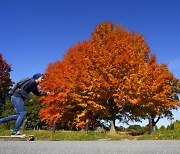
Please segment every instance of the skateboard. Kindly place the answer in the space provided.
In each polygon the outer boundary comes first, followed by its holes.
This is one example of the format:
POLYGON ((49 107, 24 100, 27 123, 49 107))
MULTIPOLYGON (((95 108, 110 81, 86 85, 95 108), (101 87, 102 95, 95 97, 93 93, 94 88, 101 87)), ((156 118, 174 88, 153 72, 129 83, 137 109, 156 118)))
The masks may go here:
POLYGON ((34 135, 18 135, 20 136, 14 135, 10 135, 12 136, 0 136, 0 140, 16 140, 25 141, 23 140, 28 141, 34 141, 35 139, 34 135))

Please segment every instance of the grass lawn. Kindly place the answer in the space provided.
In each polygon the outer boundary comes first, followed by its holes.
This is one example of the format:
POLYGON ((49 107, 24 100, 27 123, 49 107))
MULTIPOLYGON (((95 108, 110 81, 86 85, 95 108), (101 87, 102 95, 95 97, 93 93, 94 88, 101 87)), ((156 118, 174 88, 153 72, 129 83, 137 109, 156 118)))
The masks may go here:
POLYGON ((161 131, 159 130, 150 135, 149 134, 145 134, 141 136, 139 136, 139 139, 144 140, 142 139, 151 140, 180 140, 180 130, 163 130, 161 131))
MULTIPOLYGON (((27 130, 22 133, 25 133, 27 135, 34 135, 36 140, 48 140, 63 141, 67 140, 72 141, 84 141, 103 140, 110 140, 108 141, 115 140, 157 140, 180 140, 180 130, 169 130, 157 131, 150 135, 147 133, 143 135, 137 136, 132 136, 125 132, 119 132, 115 134, 111 134, 108 132, 102 133, 93 131, 89 131, 87 135, 85 132, 86 131, 56 131, 54 135, 52 132, 53 131, 44 130, 40 130, 36 131, 32 130, 27 130)), ((0 132, 0 136, 7 135, 11 135, 11 131, 9 130, 1 130, 0 132)))

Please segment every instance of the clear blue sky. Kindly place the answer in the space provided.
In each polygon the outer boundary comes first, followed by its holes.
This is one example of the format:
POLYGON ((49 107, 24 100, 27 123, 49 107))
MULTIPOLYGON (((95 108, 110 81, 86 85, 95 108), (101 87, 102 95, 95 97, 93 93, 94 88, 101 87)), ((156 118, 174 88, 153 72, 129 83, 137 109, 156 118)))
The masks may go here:
MULTIPOLYGON (((29 77, 38 72, 45 72, 48 64, 58 60, 62 60, 64 53, 73 45, 80 41, 89 39, 96 25, 105 21, 111 21, 115 24, 123 24, 129 31, 133 30, 137 33, 141 33, 148 43, 152 53, 156 53, 158 62, 161 63, 167 62, 170 71, 178 78, 180 77, 180 6, 180 0, 0 0, 0 53, 2 53, 3 57, 12 67, 11 79, 16 82, 20 79, 25 77, 29 77)), ((175 119, 180 119, 180 115, 179 110, 174 112, 175 119)), ((169 121, 165 120, 160 120, 159 125, 163 124, 165 125, 169 124, 169 121)))

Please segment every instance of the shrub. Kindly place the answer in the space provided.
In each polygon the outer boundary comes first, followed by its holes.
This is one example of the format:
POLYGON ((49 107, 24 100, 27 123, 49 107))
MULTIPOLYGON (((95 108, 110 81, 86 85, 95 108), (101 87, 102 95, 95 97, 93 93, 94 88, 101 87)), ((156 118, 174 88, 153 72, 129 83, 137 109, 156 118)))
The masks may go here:
POLYGON ((180 121, 178 119, 174 124, 174 130, 180 130, 180 121))
POLYGON ((107 131, 103 128, 99 128, 98 131, 100 133, 105 133, 107 131))
POLYGON ((141 127, 140 125, 132 125, 128 127, 127 130, 129 133, 130 134, 133 136, 142 135, 146 132, 146 131, 145 127, 141 127))
POLYGON ((126 129, 122 126, 120 126, 116 128, 118 129, 116 130, 120 131, 124 131, 126 129))
POLYGON ((158 129, 162 131, 167 129, 166 128, 165 126, 164 126, 162 126, 158 129))

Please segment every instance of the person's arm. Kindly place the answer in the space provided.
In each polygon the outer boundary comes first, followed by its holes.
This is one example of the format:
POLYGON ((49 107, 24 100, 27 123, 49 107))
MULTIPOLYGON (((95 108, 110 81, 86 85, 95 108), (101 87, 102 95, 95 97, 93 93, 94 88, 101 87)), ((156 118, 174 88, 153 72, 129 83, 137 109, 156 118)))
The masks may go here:
POLYGON ((40 92, 39 93, 38 88, 37 88, 32 91, 34 95, 35 94, 37 96, 41 96, 48 95, 48 92, 40 92))

